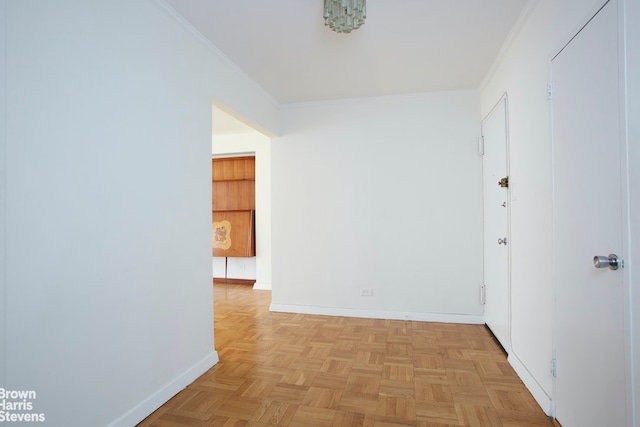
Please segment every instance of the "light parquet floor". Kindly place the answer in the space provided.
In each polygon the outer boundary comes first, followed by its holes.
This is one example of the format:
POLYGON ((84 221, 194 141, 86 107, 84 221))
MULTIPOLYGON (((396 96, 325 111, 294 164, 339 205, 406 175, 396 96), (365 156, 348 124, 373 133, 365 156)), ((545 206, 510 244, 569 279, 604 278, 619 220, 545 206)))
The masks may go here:
POLYGON ((208 426, 249 427, 286 426, 292 427, 307 426, 437 427, 469 426, 513 427, 518 426, 553 427, 551 419, 544 414, 506 360, 504 353, 484 326, 321 316, 268 312, 272 292, 254 290, 244 285, 216 285, 214 292, 215 344, 221 361, 137 426, 143 427, 208 426))

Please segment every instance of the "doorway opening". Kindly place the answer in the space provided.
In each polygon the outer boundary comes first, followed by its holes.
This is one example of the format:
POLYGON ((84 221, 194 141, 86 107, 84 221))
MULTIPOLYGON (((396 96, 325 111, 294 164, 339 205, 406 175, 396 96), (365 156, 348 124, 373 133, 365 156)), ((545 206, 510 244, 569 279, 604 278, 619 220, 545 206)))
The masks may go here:
MULTIPOLYGON (((215 99, 212 103, 212 147, 211 151, 212 159, 222 159, 234 157, 253 158, 255 167, 254 179, 255 205, 249 208, 254 211, 255 241, 254 252, 240 256, 212 256, 212 278, 225 278, 247 284, 252 284, 254 289, 271 290, 271 198, 270 137, 252 127, 246 120, 224 104, 215 99)), ((212 195, 214 190, 212 172, 212 195)))

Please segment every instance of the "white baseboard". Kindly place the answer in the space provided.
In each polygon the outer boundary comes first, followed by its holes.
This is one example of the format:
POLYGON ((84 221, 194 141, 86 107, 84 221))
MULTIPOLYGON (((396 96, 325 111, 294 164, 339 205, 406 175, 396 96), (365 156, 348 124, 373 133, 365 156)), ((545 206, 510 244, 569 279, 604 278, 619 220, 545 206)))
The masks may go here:
POLYGON ((525 385, 536 401, 548 416, 554 416, 553 401, 549 395, 538 383, 525 366, 515 354, 511 353, 508 357, 508 361, 525 385))
POLYGON ((325 307, 279 304, 271 304, 270 311, 277 312, 298 313, 305 314, 352 317, 380 319, 420 321, 433 322, 475 324, 484 324, 483 316, 479 315, 448 314, 444 313, 426 313, 385 311, 378 310, 350 309, 325 307))
POLYGON ((213 351, 203 359, 163 387, 159 389, 129 411, 107 426, 112 427, 130 427, 137 424, 194 381, 213 366, 219 362, 217 351, 213 351))
POLYGON ((256 282, 255 284, 254 282, 253 289, 256 290, 272 290, 272 285, 269 283, 260 283, 256 282))

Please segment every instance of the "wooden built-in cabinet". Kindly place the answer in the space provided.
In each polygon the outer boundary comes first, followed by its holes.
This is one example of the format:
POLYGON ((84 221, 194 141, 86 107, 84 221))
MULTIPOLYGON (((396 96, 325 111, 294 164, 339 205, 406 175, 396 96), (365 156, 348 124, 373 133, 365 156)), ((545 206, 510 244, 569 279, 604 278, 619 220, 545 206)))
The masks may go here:
POLYGON ((255 157, 212 158, 212 211, 213 233, 213 256, 230 257, 250 257, 255 256, 255 157))

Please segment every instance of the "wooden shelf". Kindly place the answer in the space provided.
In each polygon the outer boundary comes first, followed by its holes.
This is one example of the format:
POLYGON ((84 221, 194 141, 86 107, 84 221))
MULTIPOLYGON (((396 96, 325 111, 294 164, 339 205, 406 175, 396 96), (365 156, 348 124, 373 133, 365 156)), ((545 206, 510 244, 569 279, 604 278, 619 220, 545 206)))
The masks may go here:
POLYGON ((212 210, 255 210, 255 182, 244 180, 234 180, 232 181, 214 181, 212 184, 212 210))
POLYGON ((213 256, 228 257, 250 257, 255 256, 255 157, 245 157, 223 158, 212 159, 212 211, 213 233, 213 256))
POLYGON ((212 181, 231 181, 244 180, 255 181, 255 157, 252 156, 248 157, 218 158, 212 160, 212 181))

